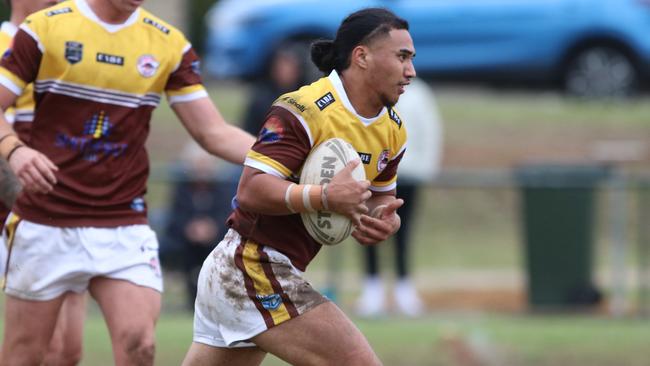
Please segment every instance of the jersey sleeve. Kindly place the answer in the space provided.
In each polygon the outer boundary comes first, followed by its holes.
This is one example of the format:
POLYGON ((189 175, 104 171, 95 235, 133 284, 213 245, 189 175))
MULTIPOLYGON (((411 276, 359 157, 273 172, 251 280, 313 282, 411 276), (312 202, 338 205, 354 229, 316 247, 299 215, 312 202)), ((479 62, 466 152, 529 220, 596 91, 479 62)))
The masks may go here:
POLYGON ((17 95, 21 95, 26 85, 34 81, 37 77, 42 55, 42 47, 35 32, 23 24, 17 33, 10 48, 7 50, 0 61, 0 84, 7 88, 13 93, 17 95))
POLYGON ((303 126, 293 113, 280 106, 273 106, 267 115, 257 140, 248 154, 244 164, 251 167, 284 179, 297 175, 311 149, 309 137, 303 126))
POLYGON ((183 102, 187 102, 209 96, 202 84, 202 80, 200 74, 200 61, 198 56, 189 43, 183 49, 180 63, 170 75, 165 88, 170 105, 176 103, 183 102))

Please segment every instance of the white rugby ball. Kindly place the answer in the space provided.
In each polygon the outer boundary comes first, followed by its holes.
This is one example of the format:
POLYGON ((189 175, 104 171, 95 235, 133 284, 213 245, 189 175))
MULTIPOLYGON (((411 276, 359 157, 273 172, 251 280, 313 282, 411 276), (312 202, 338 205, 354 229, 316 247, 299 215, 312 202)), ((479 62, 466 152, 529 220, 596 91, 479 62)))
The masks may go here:
MULTIPOLYGON (((310 184, 321 185, 328 182, 351 161, 360 157, 351 144, 340 138, 333 138, 325 141, 311 150, 302 168, 300 179, 300 184, 310 184)), ((311 236, 319 243, 323 245, 335 245, 346 239, 352 233, 353 227, 351 220, 344 216, 330 211, 319 211, 312 213, 301 213, 302 222, 311 236)), ((352 172, 352 177, 358 181, 366 179, 363 164, 359 164, 352 172)))

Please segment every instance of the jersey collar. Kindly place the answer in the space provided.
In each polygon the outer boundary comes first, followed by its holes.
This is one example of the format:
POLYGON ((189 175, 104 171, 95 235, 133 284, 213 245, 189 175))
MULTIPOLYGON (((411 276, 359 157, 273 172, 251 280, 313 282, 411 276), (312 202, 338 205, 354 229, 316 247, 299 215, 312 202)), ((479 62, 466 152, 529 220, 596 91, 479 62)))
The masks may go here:
POLYGON ((0 32, 3 32, 7 34, 13 38, 16 34, 18 30, 18 27, 12 23, 8 22, 10 21, 4 21, 6 22, 2 22, 2 24, 0 27, 0 32))
POLYGON ((337 93, 341 99, 341 101, 345 108, 355 115, 364 125, 369 125, 376 121, 383 116, 386 112, 386 107, 383 107, 379 114, 372 118, 366 118, 358 114, 351 103, 343 86, 342 81, 336 70, 333 70, 328 77, 334 88, 337 93))
POLYGON ((103 21, 96 15, 88 4, 86 0, 75 0, 75 3, 80 12, 81 13, 92 21, 100 25, 110 33, 115 33, 120 30, 125 28, 135 23, 139 17, 140 8, 136 9, 131 15, 124 23, 120 24, 110 24, 103 21))

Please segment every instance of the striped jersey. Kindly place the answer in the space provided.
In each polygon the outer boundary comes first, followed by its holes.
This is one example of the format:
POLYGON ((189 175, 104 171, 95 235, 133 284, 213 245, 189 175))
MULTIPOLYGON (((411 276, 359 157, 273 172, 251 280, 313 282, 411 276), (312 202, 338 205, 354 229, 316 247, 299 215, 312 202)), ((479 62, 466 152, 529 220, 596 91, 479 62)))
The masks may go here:
MULTIPOLYGON (((358 152, 373 194, 389 194, 396 188, 397 168, 405 150, 406 130, 397 112, 392 108, 385 107, 378 116, 369 119, 358 115, 348 98, 339 75, 334 70, 330 75, 298 90, 279 97, 270 109, 256 142, 247 156, 245 165, 293 182, 297 182, 304 162, 312 149, 330 138, 337 137, 348 141, 358 152)), ((274 248, 290 258, 295 266, 303 271, 321 247, 308 233, 303 225, 299 214, 275 216, 247 212, 237 208, 229 218, 228 224, 246 238, 274 248)))
POLYGON ((17 95, 21 95, 26 85, 33 82, 36 107, 29 145, 44 154, 59 167, 55 189, 46 195, 26 192, 19 198, 14 209, 17 214, 30 221, 60 227, 79 226, 109 227, 146 223, 146 206, 144 201, 149 165, 145 144, 149 131, 152 111, 160 102, 163 91, 167 96, 170 104, 207 97, 199 73, 199 59, 181 32, 139 7, 123 24, 108 24, 99 19, 85 0, 70 0, 29 16, 21 26, 14 39, 13 47, 4 56, 0 64, 0 83, 17 95))

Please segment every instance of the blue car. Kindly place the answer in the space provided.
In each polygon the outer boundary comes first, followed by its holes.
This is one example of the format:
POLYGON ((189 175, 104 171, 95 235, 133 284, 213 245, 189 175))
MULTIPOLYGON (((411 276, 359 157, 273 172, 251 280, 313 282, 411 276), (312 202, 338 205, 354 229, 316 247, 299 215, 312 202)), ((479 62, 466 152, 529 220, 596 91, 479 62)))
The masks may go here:
POLYGON ((220 0, 206 17, 209 31, 205 59, 208 73, 215 78, 254 78, 261 75, 275 50, 283 46, 301 47, 306 54, 309 42, 316 38, 332 38, 342 19, 348 14, 363 7, 378 6, 387 8, 409 21, 417 53, 415 64, 419 76, 457 80, 481 80, 552 83, 575 95, 592 96, 628 95, 641 88, 650 71, 650 0, 366 0, 220 0))

